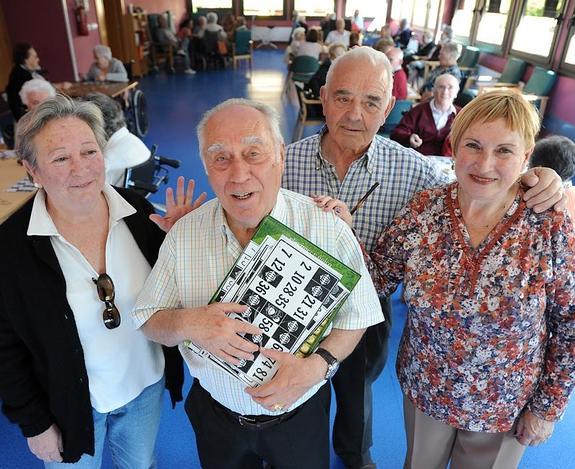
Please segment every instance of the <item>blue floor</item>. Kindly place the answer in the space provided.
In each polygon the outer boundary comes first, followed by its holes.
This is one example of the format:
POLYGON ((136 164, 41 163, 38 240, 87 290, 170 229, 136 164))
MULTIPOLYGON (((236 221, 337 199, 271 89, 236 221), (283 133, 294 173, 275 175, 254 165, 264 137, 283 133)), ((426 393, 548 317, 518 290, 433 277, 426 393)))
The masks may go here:
MULTIPOLYGON (((141 86, 148 98, 150 130, 145 143, 159 145, 159 154, 182 160, 181 169, 171 172, 173 184, 178 174, 196 178, 199 191, 207 191, 212 197, 203 168, 199 160, 195 127, 202 113, 222 100, 233 97, 246 97, 260 100, 272 105, 283 116, 282 129, 286 142, 290 142, 296 115, 293 97, 281 97, 285 74, 281 51, 258 50, 255 54, 253 74, 248 78, 245 68, 237 71, 207 71, 194 76, 174 75, 161 75, 142 79, 141 86)), ((405 309, 397 293, 394 297, 394 322, 390 346, 390 358, 384 371, 374 386, 374 443, 372 454, 380 469, 401 469, 405 450, 402 415, 402 397, 395 375, 394 362, 405 317, 405 309)), ((193 432, 181 405, 173 412, 166 397, 157 446, 158 468, 199 468, 193 432)), ((520 466, 521 469, 575 469, 575 405, 571 404, 562 422, 558 423, 554 435, 546 444, 536 448, 529 448, 520 466)), ((0 469, 19 469, 43 467, 29 452, 25 440, 16 428, 0 415, 0 469)), ((338 459, 332 456, 332 469, 344 468, 338 459)), ((112 467, 107 455, 104 468, 112 467)), ((161 202, 162 198, 158 193, 152 200, 161 202)), ((185 388, 191 386, 189 376, 185 388)), ((305 135, 314 130, 307 129, 305 135)))

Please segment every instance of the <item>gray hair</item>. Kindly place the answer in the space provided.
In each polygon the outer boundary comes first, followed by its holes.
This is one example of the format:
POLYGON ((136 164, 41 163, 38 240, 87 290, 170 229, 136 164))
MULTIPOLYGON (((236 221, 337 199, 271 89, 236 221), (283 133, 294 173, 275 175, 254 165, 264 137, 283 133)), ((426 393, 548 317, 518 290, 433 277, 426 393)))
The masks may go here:
POLYGON ((218 19, 218 17, 216 13, 214 12, 208 12, 206 16, 207 22, 208 23, 217 23, 218 19))
POLYGON ((105 146, 106 142, 102 114, 98 107, 92 103, 75 101, 69 97, 58 93, 55 97, 45 101, 22 117, 18 123, 16 135, 16 143, 15 150, 19 160, 28 162, 32 168, 37 168, 37 153, 34 143, 34 139, 49 122, 60 119, 73 118, 81 120, 89 126, 95 135, 96 141, 101 151, 105 146))
POLYGON ((453 75, 449 73, 444 73, 436 77, 433 83, 433 89, 435 90, 437 85, 439 81, 443 81, 449 79, 456 88, 458 91, 460 85, 459 80, 453 75))
POLYGON ((47 93, 50 98, 54 97, 56 95, 56 91, 54 87, 47 80, 41 79, 33 79, 24 83, 19 93, 19 95, 24 105, 28 106, 28 96, 27 96, 29 92, 39 92, 43 91, 47 93))
POLYGON ((112 98, 100 92, 92 92, 78 99, 82 101, 90 102, 98 106, 102 114, 104 122, 104 128, 106 135, 107 140, 118 130, 126 126, 124 115, 120 104, 112 98))
POLYGON ((271 131, 273 141, 276 154, 276 160, 279 158, 280 148, 284 141, 280 126, 280 115, 270 106, 261 102, 240 98, 232 98, 221 103, 204 113, 200 121, 197 126, 197 134, 200 150, 200 157, 206 169, 203 151, 204 139, 204 132, 208 121, 213 115, 230 107, 236 105, 249 107, 262 113, 265 117, 271 131))
POLYGON ((452 42, 446 42, 448 43, 444 43, 441 47, 452 59, 452 60, 456 60, 459 58, 462 49, 460 45, 456 43, 452 42))
POLYGON ((326 78, 326 88, 329 88, 329 84, 339 65, 348 61, 369 61, 374 67, 381 66, 384 68, 384 78, 386 83, 385 98, 388 103, 391 98, 391 94, 393 85, 393 72, 392 67, 387 57, 384 53, 367 46, 363 46, 352 49, 334 60, 328 70, 326 78))
POLYGON ((110 47, 103 45, 99 44, 101 45, 96 45, 93 50, 94 53, 96 57, 106 58, 106 59, 110 60, 112 57, 112 53, 110 47))
POLYGON ((449 25, 444 25, 442 28, 442 33, 443 33, 451 40, 453 36, 453 28, 449 25))

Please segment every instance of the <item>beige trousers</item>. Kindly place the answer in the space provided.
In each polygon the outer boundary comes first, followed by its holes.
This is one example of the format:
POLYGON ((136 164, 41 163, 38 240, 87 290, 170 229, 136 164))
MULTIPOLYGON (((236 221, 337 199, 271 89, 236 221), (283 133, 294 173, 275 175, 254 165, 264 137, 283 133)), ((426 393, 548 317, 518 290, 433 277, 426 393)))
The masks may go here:
POLYGON ((404 417, 407 442, 407 451, 404 469, 445 469, 451 460, 451 469, 516 469, 526 447, 520 444, 513 435, 514 429, 504 433, 491 433, 460 430, 438 421, 428 416, 415 407, 408 398, 404 397, 404 417))

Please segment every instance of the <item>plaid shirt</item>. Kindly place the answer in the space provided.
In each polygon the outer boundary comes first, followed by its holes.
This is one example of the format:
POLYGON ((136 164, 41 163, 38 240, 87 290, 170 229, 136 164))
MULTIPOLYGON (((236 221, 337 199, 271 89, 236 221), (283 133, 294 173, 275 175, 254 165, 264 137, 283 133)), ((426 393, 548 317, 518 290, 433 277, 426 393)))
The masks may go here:
POLYGON ((369 252, 373 250, 380 235, 417 191, 448 183, 448 178, 431 161, 414 150, 406 148, 397 143, 376 135, 366 153, 360 158, 352 163, 343 181, 339 182, 334 166, 321 156, 321 139, 327 130, 325 126, 318 134, 288 145, 286 149, 286 164, 282 184, 284 188, 307 195, 313 194, 328 195, 343 201, 351 209, 376 181, 381 184, 354 216, 354 228, 369 252))
MULTIPOLYGON (((177 222, 167 235, 156 263, 141 292, 132 317, 137 327, 141 327, 149 318, 159 310, 174 308, 193 308, 206 305, 243 250, 228 227, 221 204, 215 199, 195 210, 177 222)), ((348 226, 333 214, 320 211, 309 198, 281 189, 271 215, 338 259, 362 275, 360 280, 334 319, 333 327, 346 330, 361 329, 381 322, 383 317, 376 292, 364 262, 360 247, 348 226)), ((253 400, 244 390, 246 385, 232 377, 218 367, 197 356, 184 345, 180 345, 180 350, 192 374, 211 395, 218 402, 235 412, 246 415, 273 414, 253 400)), ((298 406, 314 395, 324 382, 322 381, 311 388, 291 406, 283 411, 289 411, 298 406)))

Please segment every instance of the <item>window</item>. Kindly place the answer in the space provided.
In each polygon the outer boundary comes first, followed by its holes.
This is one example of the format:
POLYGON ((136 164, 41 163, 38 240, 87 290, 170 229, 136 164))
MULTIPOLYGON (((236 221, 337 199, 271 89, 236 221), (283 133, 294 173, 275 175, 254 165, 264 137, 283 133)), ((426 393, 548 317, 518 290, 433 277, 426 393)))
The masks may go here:
POLYGON ((367 18, 385 17, 387 12, 387 2, 379 0, 378 1, 370 0, 347 0, 345 8, 345 17, 350 19, 353 15, 355 10, 359 10, 360 16, 367 18))
POLYGON ((459 41, 467 43, 469 38, 472 26, 475 4, 475 0, 459 0, 452 22, 452 26, 454 35, 459 41))
POLYGON ((412 21, 413 3, 412 1, 396 1, 398 0, 392 2, 391 13, 392 18, 399 23, 400 20, 405 18, 411 24, 412 21))
POLYGON ((232 0, 194 0, 193 4, 194 6, 194 11, 198 12, 198 9, 204 10, 209 9, 232 9, 232 0))
POLYGON ((264 1, 258 0, 243 0, 243 15, 247 17, 254 16, 284 16, 283 5, 283 0, 268 0, 264 1))
POLYGON ((483 43, 501 46, 503 43, 508 18, 511 8, 511 0, 487 0, 483 10, 483 13, 480 19, 477 33, 476 40, 483 43))
POLYGON ((558 24, 556 20, 563 8, 564 0, 526 0, 521 18, 515 32, 512 45, 512 50, 527 54, 534 55, 544 58, 549 58, 553 44, 558 24))
POLYGON ((335 7, 334 0, 294 0, 294 9, 301 15, 308 17, 319 17, 324 18, 326 14, 330 14, 335 12, 335 7))

